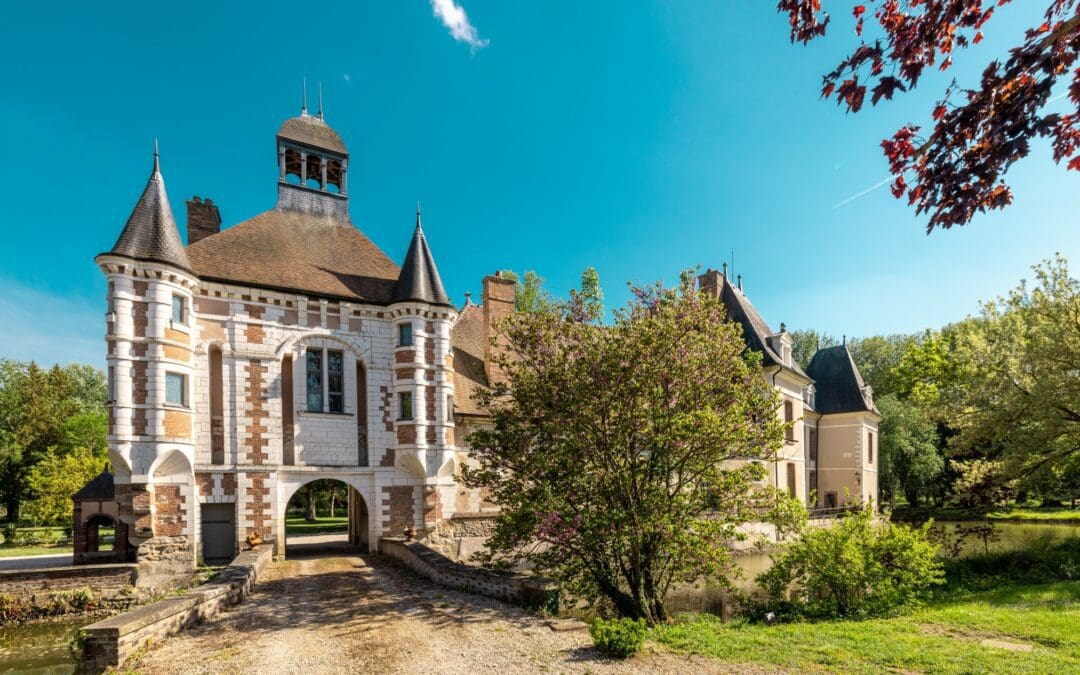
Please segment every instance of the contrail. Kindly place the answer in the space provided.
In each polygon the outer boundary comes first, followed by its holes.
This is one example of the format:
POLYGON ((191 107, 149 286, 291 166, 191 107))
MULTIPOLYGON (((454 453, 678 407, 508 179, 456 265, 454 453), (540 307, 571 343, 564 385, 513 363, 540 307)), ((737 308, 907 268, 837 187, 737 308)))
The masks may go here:
POLYGON ((882 187, 894 180, 895 179, 891 176, 878 183, 858 193, 848 197, 833 206, 832 210, 842 207, 855 200, 864 196, 869 193, 882 187))
MULTIPOLYGON (((891 176, 883 180, 864 190, 846 198, 831 207, 831 211, 844 206, 855 200, 864 196, 888 184, 895 179, 891 176)), ((1069 95, 1068 90, 1048 100, 1046 104, 1052 103, 1062 99, 1069 95)))

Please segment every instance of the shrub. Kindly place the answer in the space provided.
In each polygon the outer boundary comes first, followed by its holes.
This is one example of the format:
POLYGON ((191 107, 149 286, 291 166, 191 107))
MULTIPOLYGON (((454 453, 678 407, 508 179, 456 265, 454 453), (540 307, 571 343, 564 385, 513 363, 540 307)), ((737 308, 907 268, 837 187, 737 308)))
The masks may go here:
POLYGON ((801 540, 793 544, 776 559, 772 568, 758 577, 758 584, 768 593, 769 605, 761 608, 785 616, 797 615, 817 618, 874 616, 891 612, 920 602, 929 592, 932 586, 943 583, 943 568, 936 556, 937 547, 926 539, 931 522, 916 529, 904 525, 875 522, 869 509, 856 512, 831 527, 806 531, 801 540))
POLYGON ((636 620, 625 618, 610 620, 598 619, 591 624, 590 631, 595 646, 602 654, 617 658, 627 658, 637 653, 642 647, 646 632, 646 622, 640 618, 636 620))

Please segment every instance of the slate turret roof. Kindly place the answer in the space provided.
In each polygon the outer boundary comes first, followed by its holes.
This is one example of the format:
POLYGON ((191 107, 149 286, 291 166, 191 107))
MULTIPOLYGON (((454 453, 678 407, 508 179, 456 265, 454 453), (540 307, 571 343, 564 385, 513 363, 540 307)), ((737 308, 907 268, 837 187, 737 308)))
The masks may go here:
POLYGON ((865 383, 845 344, 818 350, 813 357, 807 369, 808 374, 814 379, 816 387, 815 406, 817 411, 824 414, 854 412, 878 412, 873 401, 872 393, 865 383))
POLYGON ((793 359, 790 366, 785 364, 782 357, 771 346, 768 338, 775 334, 751 303, 742 290, 733 285, 725 276, 721 276, 722 282, 722 289, 720 293, 720 301, 725 307, 731 319, 742 326, 747 348, 763 353, 762 365, 783 367, 805 378, 809 377, 793 359))
POLYGON ((418 207, 414 234, 401 269, 393 294, 393 301, 420 301, 432 304, 449 305, 450 301, 445 291, 422 229, 420 212, 418 207))
POLYGON ((144 191, 132 212, 120 236, 110 253, 138 260, 145 260, 168 264, 188 271, 192 269, 180 237, 169 203, 160 169, 159 155, 155 147, 153 170, 144 191))

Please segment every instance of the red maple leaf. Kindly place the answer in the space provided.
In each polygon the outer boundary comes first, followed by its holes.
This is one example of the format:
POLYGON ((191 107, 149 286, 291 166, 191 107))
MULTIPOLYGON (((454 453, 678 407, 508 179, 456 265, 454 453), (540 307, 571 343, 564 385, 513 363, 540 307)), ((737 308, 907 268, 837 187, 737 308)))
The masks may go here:
POLYGON ((1068 170, 1075 170, 1080 171, 1080 155, 1071 159, 1067 166, 1068 170))

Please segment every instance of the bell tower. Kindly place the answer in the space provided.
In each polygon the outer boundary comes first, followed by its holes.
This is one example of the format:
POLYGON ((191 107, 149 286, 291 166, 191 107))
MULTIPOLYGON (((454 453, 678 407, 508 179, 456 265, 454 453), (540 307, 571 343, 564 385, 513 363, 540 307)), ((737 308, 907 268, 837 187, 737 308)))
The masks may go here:
POLYGON ((278 209, 293 210, 349 221, 347 188, 348 152, 339 134, 324 122, 320 87, 319 111, 314 115, 308 113, 306 102, 306 91, 300 115, 286 120, 277 132, 277 148, 279 168, 278 193, 278 209))

